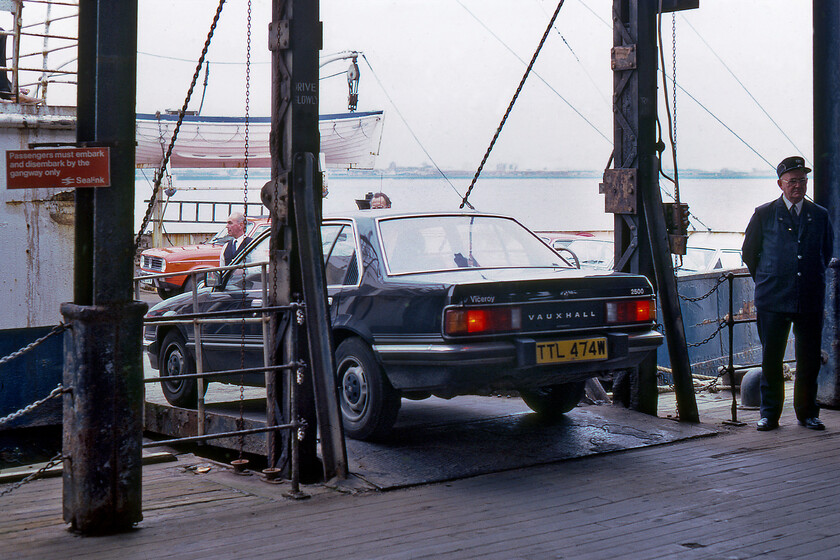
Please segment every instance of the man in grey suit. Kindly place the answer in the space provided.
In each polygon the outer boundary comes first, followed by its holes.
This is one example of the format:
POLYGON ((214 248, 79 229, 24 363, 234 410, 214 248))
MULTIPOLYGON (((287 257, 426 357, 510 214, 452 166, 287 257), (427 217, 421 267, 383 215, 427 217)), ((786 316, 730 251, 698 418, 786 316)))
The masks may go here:
POLYGON ((756 426, 760 432, 778 428, 784 397, 783 359, 791 324, 795 337, 796 371, 794 389, 794 409, 800 425, 822 431, 825 427, 819 417, 819 408, 816 402, 817 378, 821 363, 821 336, 823 321, 825 290, 825 271, 833 252, 833 230, 826 209, 805 199, 809 170, 802 157, 794 156, 783 160, 777 167, 778 184, 783 193, 780 198, 756 208, 747 228, 743 245, 743 258, 755 283, 755 299, 758 333, 763 345, 760 418, 756 426))

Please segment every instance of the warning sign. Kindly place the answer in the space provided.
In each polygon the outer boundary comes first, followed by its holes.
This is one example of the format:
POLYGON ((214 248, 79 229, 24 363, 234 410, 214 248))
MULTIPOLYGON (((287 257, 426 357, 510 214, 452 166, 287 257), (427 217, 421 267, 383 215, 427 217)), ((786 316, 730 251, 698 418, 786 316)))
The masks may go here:
POLYGON ((62 188, 89 187, 110 187, 110 160, 109 147, 102 148, 85 148, 14 150, 6 152, 6 181, 8 189, 61 187, 62 188))

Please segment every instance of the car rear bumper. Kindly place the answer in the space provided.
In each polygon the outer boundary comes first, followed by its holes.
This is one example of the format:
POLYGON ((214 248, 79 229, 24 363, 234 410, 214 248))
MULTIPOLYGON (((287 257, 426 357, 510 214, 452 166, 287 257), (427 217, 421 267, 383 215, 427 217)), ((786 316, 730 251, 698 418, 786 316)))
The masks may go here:
POLYGON ((377 343, 373 348, 394 387, 403 390, 430 391, 443 396, 468 393, 486 389, 536 387, 578 381, 605 372, 635 367, 662 343, 664 338, 659 332, 652 330, 635 333, 607 333, 608 359, 541 365, 535 363, 534 352, 535 338, 519 337, 511 341, 468 343, 377 343))

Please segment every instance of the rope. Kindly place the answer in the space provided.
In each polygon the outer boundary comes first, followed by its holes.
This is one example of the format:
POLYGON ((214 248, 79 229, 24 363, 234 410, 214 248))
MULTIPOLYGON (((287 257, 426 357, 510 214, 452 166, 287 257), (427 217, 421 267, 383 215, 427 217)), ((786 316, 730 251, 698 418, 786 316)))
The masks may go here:
POLYGON ((188 91, 182 107, 178 114, 178 118, 168 147, 155 178, 153 190, 151 197, 139 230, 135 238, 134 247, 136 253, 139 248, 142 234, 147 226, 160 189, 161 180, 169 161, 184 117, 206 56, 211 41, 221 13, 225 0, 220 0, 205 42, 188 91))
POLYGON ((704 44, 743 89, 752 100, 779 131, 791 144, 795 149, 797 153, 804 153, 781 127, 776 121, 753 95, 746 86, 737 76, 725 62, 709 44, 704 38, 701 33, 696 30, 687 18, 681 18, 697 35, 704 44))
MULTIPOLYGON (((554 13, 530 61, 522 78, 492 139, 460 205, 461 208, 468 204, 468 199, 481 172, 489 156, 524 85, 548 36, 561 9, 565 0, 560 0, 554 13)), ((459 0, 459 4, 472 14, 463 4, 459 0)))

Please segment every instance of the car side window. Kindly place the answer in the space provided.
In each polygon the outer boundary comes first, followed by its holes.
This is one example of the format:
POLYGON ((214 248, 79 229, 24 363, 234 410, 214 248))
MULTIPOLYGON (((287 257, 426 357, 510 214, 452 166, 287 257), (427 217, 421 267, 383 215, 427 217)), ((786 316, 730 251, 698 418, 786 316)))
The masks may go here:
POLYGON ((322 245, 327 285, 355 285, 358 280, 358 266, 356 256, 356 246, 353 228, 347 224, 328 224, 322 226, 322 245))
MULTIPOLYGON (((258 266, 248 267, 248 268, 235 270, 231 271, 229 279, 225 287, 225 291, 262 290, 262 267, 258 266)), ((266 236, 255 245, 249 249, 242 260, 236 264, 242 263, 247 264, 253 263, 268 262, 269 258, 270 237, 266 236)))

